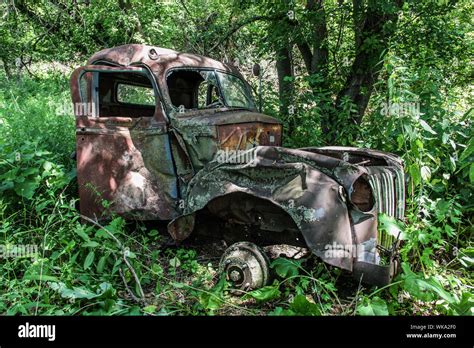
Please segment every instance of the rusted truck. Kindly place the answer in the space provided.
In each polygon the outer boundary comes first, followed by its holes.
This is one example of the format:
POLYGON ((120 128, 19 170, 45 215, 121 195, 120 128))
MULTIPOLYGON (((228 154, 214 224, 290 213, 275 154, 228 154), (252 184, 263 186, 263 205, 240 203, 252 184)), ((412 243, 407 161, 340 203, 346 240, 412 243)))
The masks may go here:
POLYGON ((295 149, 282 147, 282 124, 278 119, 260 113, 252 96, 252 90, 236 67, 205 57, 151 46, 131 44, 103 50, 93 55, 86 65, 75 70, 71 77, 71 91, 76 119, 77 146, 76 150, 78 182, 81 214, 92 219, 102 219, 114 214, 137 220, 158 220, 166 222, 168 231, 176 242, 180 242, 197 233, 207 233, 234 243, 224 253, 219 267, 236 289, 247 290, 266 285, 270 277, 269 260, 260 247, 279 244, 306 248, 327 264, 347 270, 367 283, 382 285, 390 282, 397 269, 397 237, 381 236, 378 230, 378 212, 403 220, 405 205, 405 181, 402 161, 398 156, 374 150, 344 147, 314 147, 295 149))

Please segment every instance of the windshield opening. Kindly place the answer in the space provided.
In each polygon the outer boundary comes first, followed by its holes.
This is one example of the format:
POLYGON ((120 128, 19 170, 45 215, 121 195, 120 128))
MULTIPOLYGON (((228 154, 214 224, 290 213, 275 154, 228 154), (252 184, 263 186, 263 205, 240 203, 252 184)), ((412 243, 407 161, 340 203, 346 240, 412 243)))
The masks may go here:
POLYGON ((242 79, 234 75, 217 72, 216 73, 219 80, 223 97, 227 106, 231 107, 235 107, 251 109, 255 109, 255 105, 249 85, 245 83, 242 79))
POLYGON ((181 69, 176 69, 170 73, 167 79, 167 83, 170 99, 174 107, 181 111, 225 107, 229 107, 255 109, 255 105, 252 97, 250 88, 243 80, 236 76, 211 70, 181 69))

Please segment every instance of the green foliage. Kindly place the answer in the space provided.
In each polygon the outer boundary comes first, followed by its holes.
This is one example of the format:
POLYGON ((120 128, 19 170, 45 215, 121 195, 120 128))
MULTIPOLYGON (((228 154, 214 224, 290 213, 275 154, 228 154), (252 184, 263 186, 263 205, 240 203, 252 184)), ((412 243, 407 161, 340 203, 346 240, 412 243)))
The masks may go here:
POLYGON ((357 308, 357 314, 364 316, 384 316, 389 314, 387 305, 386 301, 376 296, 372 298, 365 297, 362 302, 357 308))
POLYGON ((290 310, 294 312, 295 314, 300 315, 309 316, 314 315, 318 315, 322 314, 320 309, 317 305, 312 302, 308 301, 308 299, 303 295, 299 294, 294 297, 294 298, 290 305, 290 310))
POLYGON ((39 189, 42 188, 43 194, 48 192, 53 193, 64 187, 73 177, 73 173, 65 173, 64 168, 61 164, 52 163, 49 159, 53 159, 50 151, 41 150, 38 142, 26 141, 18 147, 12 147, 5 144, 0 144, 0 151, 6 155, 0 163, 0 179, 3 183, 0 187, 0 192, 4 193, 5 197, 15 196, 31 200, 35 194, 40 194, 39 189))
POLYGON ((454 278, 451 276, 447 276, 441 272, 428 276, 416 273, 412 271, 407 263, 403 263, 402 268, 403 272, 399 277, 400 280, 390 287, 390 292, 400 294, 402 290, 406 291, 409 297, 425 302, 432 302, 437 310, 443 313, 451 315, 474 315, 474 297, 470 291, 466 291, 461 287, 457 286, 453 286, 450 292, 446 290, 446 285, 454 278))
POLYGON ((208 291, 203 291, 199 298, 200 303, 204 309, 209 310, 217 310, 222 306, 223 302, 223 292, 227 285, 227 283, 224 277, 222 277, 213 288, 208 291))
POLYGON ((277 258, 272 262, 271 266, 275 271, 277 275, 283 278, 294 277, 298 275, 299 273, 299 269, 301 266, 301 261, 288 259, 286 258, 277 258))
POLYGON ((259 301, 270 301, 276 299, 280 297, 281 293, 277 285, 279 284, 273 284, 275 285, 271 285, 267 286, 251 291, 246 294, 247 297, 251 297, 259 301))

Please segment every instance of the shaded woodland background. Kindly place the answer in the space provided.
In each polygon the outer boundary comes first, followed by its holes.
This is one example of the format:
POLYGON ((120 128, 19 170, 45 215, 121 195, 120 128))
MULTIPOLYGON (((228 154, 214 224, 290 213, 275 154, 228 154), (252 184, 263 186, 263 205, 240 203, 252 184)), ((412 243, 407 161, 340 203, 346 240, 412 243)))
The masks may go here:
POLYGON ((1 260, 0 311, 6 314, 207 314, 342 315, 473 314, 473 263, 472 226, 474 169, 473 114, 473 6, 471 1, 423 0, 219 1, 215 0, 165 1, 43 1, 3 1, 0 5, 0 220, 0 243, 4 245, 33 244, 40 245, 38 257, 1 260), (238 299, 227 294, 226 285, 216 274, 215 257, 195 248, 167 248, 162 231, 124 221, 117 216, 106 228, 121 241, 120 246, 97 226, 81 226, 76 208, 74 163, 69 156, 75 147, 74 120, 67 107, 70 103, 68 80, 71 71, 100 49, 130 43, 142 43, 205 55, 237 65, 257 91, 259 81, 250 73, 254 63, 260 63, 263 73, 263 112, 282 119, 285 127, 285 147, 337 145, 369 147, 399 154, 405 160, 409 191, 406 223, 388 221, 380 227, 403 231, 402 272, 391 286, 381 289, 368 288, 346 279, 345 275, 313 260, 279 261, 273 265, 279 277, 273 285, 238 299))

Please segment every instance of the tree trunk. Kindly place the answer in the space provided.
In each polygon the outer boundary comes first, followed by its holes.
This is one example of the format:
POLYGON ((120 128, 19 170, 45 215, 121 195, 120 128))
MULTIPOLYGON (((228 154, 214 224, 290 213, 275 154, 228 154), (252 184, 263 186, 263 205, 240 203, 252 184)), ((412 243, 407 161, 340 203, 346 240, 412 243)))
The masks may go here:
MULTIPOLYGON (((403 4, 403 0, 394 0, 394 10, 388 11, 383 5, 374 0, 353 0, 353 21, 355 56, 350 72, 343 87, 336 95, 335 103, 329 96, 336 94, 331 90, 331 86, 328 76, 328 34, 324 0, 308 0, 306 9, 311 12, 312 38, 312 43, 302 42, 297 43, 309 75, 319 75, 310 86, 317 95, 322 110, 321 121, 321 129, 328 143, 335 143, 342 132, 352 132, 353 126, 360 126, 381 67, 381 63, 388 47, 388 42, 395 30, 398 11, 403 4), (347 102, 355 105, 355 111, 344 110, 344 106, 347 102)), ((354 138, 358 134, 352 134, 354 138)))
POLYGON ((294 94, 294 82, 293 80, 294 76, 291 51, 291 46, 288 45, 284 45, 276 49, 276 66, 278 78, 280 105, 280 113, 284 119, 288 119, 288 135, 291 135, 294 128, 295 122, 293 115, 296 106, 292 105, 294 94))
MULTIPOLYGON (((356 108, 356 112, 351 114, 347 121, 356 125, 360 125, 372 93, 374 84, 377 80, 383 64, 380 64, 383 60, 388 48, 388 41, 395 31, 398 12, 386 13, 375 3, 369 3, 364 19, 361 31, 355 38, 356 52, 356 56, 352 65, 350 74, 347 78, 344 86, 338 94, 336 101, 336 110, 342 111, 342 105, 345 99, 355 104, 356 108), (370 45, 363 45, 367 40, 371 41, 370 45)), ((361 13, 355 13, 354 16, 357 26, 361 25, 361 13)), ((362 11, 361 7, 356 7, 353 11, 362 11)), ((402 1, 396 3, 400 9, 402 1)), ((359 3, 359 1, 354 1, 354 3, 359 3)))

